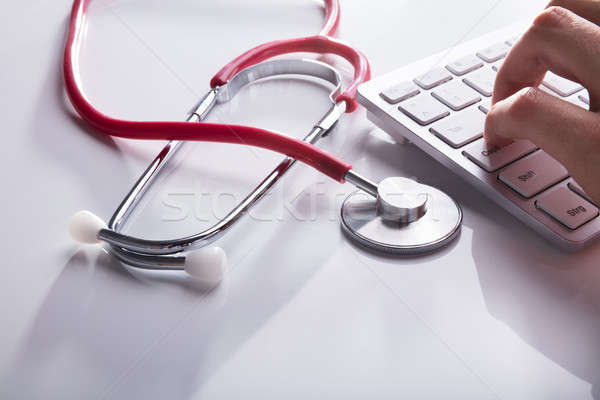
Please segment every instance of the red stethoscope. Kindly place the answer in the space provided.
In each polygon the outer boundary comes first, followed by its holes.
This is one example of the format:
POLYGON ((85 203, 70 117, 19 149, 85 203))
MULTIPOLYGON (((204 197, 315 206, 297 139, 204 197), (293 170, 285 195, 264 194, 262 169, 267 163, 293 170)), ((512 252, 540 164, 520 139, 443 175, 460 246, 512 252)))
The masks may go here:
POLYGON ((205 246, 216 240, 257 202, 297 159, 341 183, 349 182, 368 194, 359 199, 347 199, 342 210, 342 225, 345 232, 362 244, 376 250, 400 254, 420 252, 439 247, 455 237, 462 221, 462 212, 456 226, 451 231, 429 236, 433 239, 417 246, 398 228, 411 224, 411 234, 420 235, 414 228, 427 219, 427 209, 432 206, 432 188, 401 178, 388 178, 377 185, 356 173, 350 164, 316 147, 314 143, 331 129, 342 114, 356 111, 358 104, 355 97, 360 84, 370 79, 369 61, 361 52, 332 37, 340 23, 340 6, 338 0, 325 0, 325 20, 319 35, 268 42, 248 50, 223 67, 210 81, 210 91, 200 102, 185 122, 161 121, 132 121, 116 119, 99 112, 84 95, 78 75, 78 57, 83 40, 83 28, 86 22, 86 10, 91 0, 74 0, 64 54, 64 81, 67 94, 77 113, 89 124, 107 135, 130 139, 153 140, 169 140, 168 144, 143 174, 107 224, 87 211, 77 213, 70 223, 70 233, 79 241, 89 243, 106 242, 109 246, 108 251, 126 264, 145 269, 182 270, 208 281, 219 281, 223 275, 225 260, 224 252, 218 248, 205 246), (260 147, 281 153, 287 156, 275 170, 237 207, 214 227, 196 235, 174 240, 147 240, 126 235, 119 231, 119 226, 126 219, 156 175, 183 141, 201 141, 240 144, 260 147), (303 141, 257 127, 201 122, 216 103, 228 101, 243 86, 261 78, 292 73, 316 76, 333 84, 337 88, 332 95, 332 108, 303 141), (283 54, 299 53, 336 54, 350 62, 354 69, 354 75, 350 84, 341 91, 339 73, 330 66, 313 60, 270 60, 283 54))

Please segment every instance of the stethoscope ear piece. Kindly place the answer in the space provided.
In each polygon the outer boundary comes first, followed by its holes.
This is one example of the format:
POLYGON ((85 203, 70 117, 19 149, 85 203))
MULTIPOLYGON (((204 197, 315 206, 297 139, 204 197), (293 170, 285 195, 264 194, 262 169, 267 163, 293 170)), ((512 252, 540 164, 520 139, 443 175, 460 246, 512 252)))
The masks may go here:
POLYGON ((226 271, 227 263, 227 257, 225 251, 220 247, 205 247, 193 251, 187 254, 184 267, 185 271, 190 275, 208 284, 217 284, 221 282, 226 271))
POLYGON ((100 231, 107 228, 106 222, 96 215, 87 210, 77 211, 70 219, 68 226, 68 231, 71 237, 77 242, 85 244, 98 244, 102 242, 97 238, 100 231))
MULTIPOLYGON (((191 276, 207 284, 215 285, 221 282, 226 271, 227 263, 227 257, 225 251, 220 247, 212 246, 199 249, 186 253, 184 269, 191 276)), ((101 243, 98 236, 102 229, 107 229, 107 225, 104 220, 88 210, 83 210, 76 213, 70 218, 68 226, 68 231, 70 235, 76 242, 84 244, 97 244, 101 243)))

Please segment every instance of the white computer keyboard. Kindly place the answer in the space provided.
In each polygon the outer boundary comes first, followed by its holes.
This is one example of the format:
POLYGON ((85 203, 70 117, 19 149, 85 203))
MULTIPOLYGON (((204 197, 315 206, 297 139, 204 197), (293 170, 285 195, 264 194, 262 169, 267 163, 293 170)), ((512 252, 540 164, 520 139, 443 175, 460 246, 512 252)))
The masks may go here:
MULTIPOLYGON (((488 146, 482 138, 486 113, 489 107, 496 73, 512 45, 526 28, 526 24, 517 24, 484 36, 414 63, 372 80, 359 87, 358 101, 368 110, 369 119, 396 139, 407 139, 468 181, 522 221, 553 242, 567 250, 576 250, 592 242, 600 233, 599 209, 570 176, 563 166, 529 141, 515 141, 503 146, 488 146)), ((589 103, 588 92, 580 85, 550 73, 545 78, 542 89, 562 99, 587 108, 589 103)))

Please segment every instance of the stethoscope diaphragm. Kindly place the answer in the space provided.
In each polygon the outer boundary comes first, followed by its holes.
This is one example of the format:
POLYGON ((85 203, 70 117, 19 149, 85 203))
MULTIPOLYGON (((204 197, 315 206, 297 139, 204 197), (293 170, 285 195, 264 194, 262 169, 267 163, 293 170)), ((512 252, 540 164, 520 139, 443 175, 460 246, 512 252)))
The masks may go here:
POLYGON ((396 255, 414 255, 427 253, 451 243, 460 233, 462 222, 462 211, 460 205, 445 193, 433 187, 417 183, 404 178, 389 178, 379 183, 380 189, 385 186, 394 188, 396 198, 382 195, 376 199, 361 191, 355 191, 346 198, 341 209, 341 225, 348 237, 368 249, 396 255), (390 218, 388 203, 394 203, 394 210, 404 210, 397 219, 390 218), (403 190, 398 190, 398 185, 402 186, 403 190), (401 204, 407 205, 404 209, 401 204))

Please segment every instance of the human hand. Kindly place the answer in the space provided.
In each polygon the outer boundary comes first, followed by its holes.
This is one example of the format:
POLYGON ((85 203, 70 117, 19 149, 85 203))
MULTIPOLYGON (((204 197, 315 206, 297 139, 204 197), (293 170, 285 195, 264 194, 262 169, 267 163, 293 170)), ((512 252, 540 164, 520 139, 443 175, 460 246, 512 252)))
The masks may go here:
POLYGON ((595 24, 600 24, 600 0, 558 0, 552 2, 534 21, 532 25, 513 47, 497 74, 492 101, 492 106, 487 116, 485 126, 485 139, 493 144, 510 139, 528 139, 564 165, 572 176, 594 200, 600 203, 600 27, 595 24), (586 110, 538 89, 547 71, 551 71, 563 77, 580 83, 588 89, 590 96, 590 110, 586 110))

